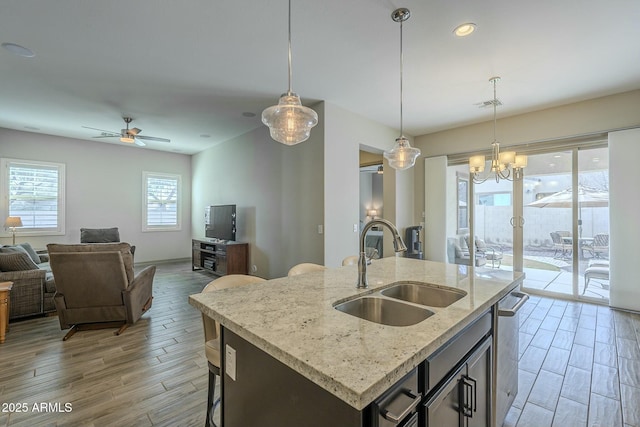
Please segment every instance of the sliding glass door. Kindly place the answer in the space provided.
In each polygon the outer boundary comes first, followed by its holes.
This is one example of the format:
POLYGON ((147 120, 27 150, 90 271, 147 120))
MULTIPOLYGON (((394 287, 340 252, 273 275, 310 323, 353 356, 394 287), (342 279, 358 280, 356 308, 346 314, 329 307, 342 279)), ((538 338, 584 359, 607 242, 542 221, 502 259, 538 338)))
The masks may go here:
MULTIPOLYGON (((472 223, 468 231, 458 229, 458 234, 473 234, 479 259, 475 264, 489 268, 512 269, 526 272, 523 288, 527 291, 536 294, 601 302, 609 301, 609 268, 608 147, 591 145, 587 147, 574 147, 554 151, 550 149, 528 155, 528 164, 522 180, 514 182, 489 178, 481 184, 471 184, 472 192, 469 198, 474 208, 467 209, 467 199, 457 201, 458 224, 469 212, 472 223)), ((452 166, 457 172, 459 182, 464 166, 452 166)))
POLYGON ((514 228, 516 233, 522 233, 522 246, 515 251, 514 257, 522 257, 523 269, 526 273, 524 287, 528 292, 582 299, 607 301, 609 297, 608 268, 608 234, 609 226, 608 203, 608 162, 607 148, 577 149, 530 155, 525 178, 522 183, 522 198, 521 211, 515 214, 522 217, 521 228, 514 228))

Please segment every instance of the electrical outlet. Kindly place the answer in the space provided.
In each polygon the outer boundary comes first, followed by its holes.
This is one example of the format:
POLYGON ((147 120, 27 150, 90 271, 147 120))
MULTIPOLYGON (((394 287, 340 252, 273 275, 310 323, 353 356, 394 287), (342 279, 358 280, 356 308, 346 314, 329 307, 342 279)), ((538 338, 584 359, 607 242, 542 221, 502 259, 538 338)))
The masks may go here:
POLYGON ((359 224, 355 223, 353 225, 353 232, 356 233, 358 232, 358 225, 359 224))
POLYGON ((253 273, 257 273, 258 269, 257 264, 256 266, 255 264, 251 266, 251 272, 253 273))
POLYGON ((321 224, 317 226, 317 233, 319 234, 323 234, 323 225, 321 224))
POLYGON ((231 380, 236 381, 236 350, 232 347, 227 344, 225 351, 225 372, 231 380))

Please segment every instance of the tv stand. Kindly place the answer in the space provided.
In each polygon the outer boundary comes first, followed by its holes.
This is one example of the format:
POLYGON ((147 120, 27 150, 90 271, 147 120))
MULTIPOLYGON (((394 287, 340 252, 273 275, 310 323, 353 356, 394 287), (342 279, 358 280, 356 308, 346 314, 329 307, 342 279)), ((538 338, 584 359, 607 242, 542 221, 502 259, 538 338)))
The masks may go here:
POLYGON ((248 274, 248 243, 244 243, 228 242, 209 238, 207 239, 192 239, 192 270, 205 270, 219 276, 223 276, 229 274, 248 274))

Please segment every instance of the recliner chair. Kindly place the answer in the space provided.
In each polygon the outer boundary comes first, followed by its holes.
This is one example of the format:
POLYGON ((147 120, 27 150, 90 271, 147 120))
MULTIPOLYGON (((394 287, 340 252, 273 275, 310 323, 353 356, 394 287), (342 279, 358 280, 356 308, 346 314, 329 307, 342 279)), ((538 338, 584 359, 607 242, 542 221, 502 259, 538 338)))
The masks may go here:
POLYGON ((150 265, 135 275, 133 268, 133 257, 128 243, 100 243, 98 244, 47 244, 50 260, 50 264, 56 284, 56 292, 54 299, 61 329, 71 329, 62 340, 67 340, 78 330, 120 326, 115 335, 121 334, 128 326, 134 324, 152 305, 152 288, 156 267, 150 265))

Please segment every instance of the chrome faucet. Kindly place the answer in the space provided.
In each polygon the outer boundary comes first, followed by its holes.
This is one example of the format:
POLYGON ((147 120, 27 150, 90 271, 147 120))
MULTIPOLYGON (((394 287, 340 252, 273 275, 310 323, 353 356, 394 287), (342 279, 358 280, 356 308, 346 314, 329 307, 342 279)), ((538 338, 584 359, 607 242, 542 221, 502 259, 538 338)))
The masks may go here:
POLYGON ((397 228, 389 221, 382 219, 374 219, 365 225, 361 234, 360 241, 360 249, 358 264, 358 277, 357 288, 368 288, 367 271, 367 262, 365 250, 365 238, 367 233, 373 226, 380 225, 386 226, 391 232, 393 236, 393 243, 395 252, 402 252, 407 251, 407 248, 398 232, 397 228))

